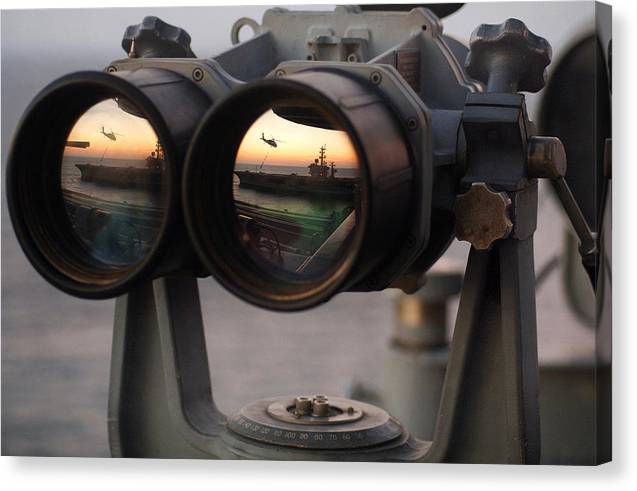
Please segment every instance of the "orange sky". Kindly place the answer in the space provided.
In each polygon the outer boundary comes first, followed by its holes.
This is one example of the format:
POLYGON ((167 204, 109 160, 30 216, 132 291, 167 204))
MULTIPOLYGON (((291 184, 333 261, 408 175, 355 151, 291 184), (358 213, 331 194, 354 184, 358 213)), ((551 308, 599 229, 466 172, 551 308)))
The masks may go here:
POLYGON ((157 137, 150 124, 145 119, 134 116, 121 110, 114 100, 110 99, 99 103, 88 110, 77 122, 66 139, 70 140, 89 141, 91 145, 85 149, 69 147, 65 147, 65 155, 86 157, 90 158, 101 157, 106 148, 106 157, 128 159, 144 159, 154 150, 157 137), (124 136, 116 136, 117 140, 113 141, 100 133, 102 125, 107 133, 111 131, 124 136))
POLYGON ((337 167, 354 167, 358 165, 356 153, 348 136, 344 131, 323 129, 294 123, 278 116, 270 110, 256 120, 244 137, 237 154, 237 162, 242 163, 261 163, 267 154, 266 164, 273 165, 307 165, 317 158, 321 145, 327 145, 326 155, 328 162, 334 161, 337 167), (284 141, 274 148, 261 140, 262 131, 267 139, 273 138, 284 141))

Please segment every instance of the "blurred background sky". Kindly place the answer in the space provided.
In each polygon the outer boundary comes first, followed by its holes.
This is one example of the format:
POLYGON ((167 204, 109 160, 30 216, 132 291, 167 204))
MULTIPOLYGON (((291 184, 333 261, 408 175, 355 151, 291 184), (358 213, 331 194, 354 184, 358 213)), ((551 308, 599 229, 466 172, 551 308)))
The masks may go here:
MULTIPOLYGON (((2 224, 2 454, 39 455, 108 456, 106 412, 114 301, 81 301, 53 289, 36 274, 17 245, 6 210, 3 187, 2 224)), ((390 336, 393 317, 391 292, 340 295, 326 305, 305 313, 277 314, 249 306, 230 295, 211 279, 200 280, 209 356, 216 401, 223 411, 232 411, 257 398, 304 391, 345 394, 354 379, 372 380, 380 376, 382 358, 390 336), (308 355, 320 353, 314 360, 308 355)), ((55 10, 3 11, 1 19, 2 93, 2 175, 12 135, 20 116, 36 93, 52 80, 74 70, 101 70, 112 60, 126 56, 119 45, 125 28, 151 14, 190 32, 193 50, 199 57, 212 56, 230 47, 230 29, 234 21, 246 15, 260 21, 266 6, 235 7, 76 9, 55 10)), ((550 40, 556 61, 567 48, 593 29, 594 6, 592 2, 471 3, 444 20, 445 32, 466 43, 474 27, 481 23, 499 23, 509 17, 521 18, 531 30, 550 40)), ((557 271, 541 286, 537 302, 540 358, 542 363, 588 360, 594 356, 594 337, 567 308, 557 271)), ((552 197, 542 191, 536 246, 536 270, 561 251, 565 220, 552 197)), ((456 242, 447 255, 463 262, 468 248, 456 242)), ((528 98, 531 117, 535 117, 541 93, 528 98)), ((304 8, 332 9, 331 5, 304 8)))

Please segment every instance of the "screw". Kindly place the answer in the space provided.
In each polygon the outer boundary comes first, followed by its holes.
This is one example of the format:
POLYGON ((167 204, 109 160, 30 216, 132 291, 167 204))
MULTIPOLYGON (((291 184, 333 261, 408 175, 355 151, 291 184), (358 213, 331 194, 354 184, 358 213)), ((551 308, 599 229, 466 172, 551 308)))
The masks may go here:
POLYGON ((117 68, 116 67, 111 65, 111 66, 108 67, 106 71, 109 73, 112 73, 117 72, 117 68))
POLYGON ((296 398, 295 399, 295 414, 300 416, 304 416, 309 415, 312 411, 312 400, 308 397, 301 396, 296 398))
POLYGON ((407 127, 409 131, 413 131, 417 129, 419 125, 418 124, 418 120, 414 117, 409 117, 406 122, 407 127))
POLYGON ((285 70, 281 69, 277 69, 275 72, 275 77, 282 77, 286 74, 285 70))
POLYGON ((198 82, 202 80, 204 77, 204 71, 200 68, 195 68, 192 73, 192 77, 194 81, 198 82))
POLYGON ((314 399, 312 406, 312 415, 318 417, 323 417, 328 416, 329 412, 329 402, 325 399, 314 399))
POLYGON ((370 78, 371 83, 375 85, 379 85, 380 84, 382 80, 382 76, 380 72, 375 71, 371 73, 370 78))

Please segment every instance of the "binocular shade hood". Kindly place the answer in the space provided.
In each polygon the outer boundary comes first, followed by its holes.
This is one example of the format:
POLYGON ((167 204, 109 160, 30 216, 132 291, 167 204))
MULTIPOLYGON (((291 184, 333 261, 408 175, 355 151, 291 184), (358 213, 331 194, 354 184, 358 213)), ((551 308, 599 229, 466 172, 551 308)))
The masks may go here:
POLYGON ((169 71, 149 69, 122 73, 82 72, 68 75, 52 83, 38 95, 27 110, 15 135, 7 169, 7 196, 10 214, 19 241, 33 265, 54 286, 77 296, 89 298, 107 298, 123 294, 138 281, 159 275, 170 269, 177 259, 166 254, 167 243, 180 225, 180 180, 182 163, 188 141, 203 112, 211 103, 208 97, 190 82, 169 71))
POLYGON ((192 141, 187 160, 183 183, 184 211, 191 238, 202 262, 219 281, 240 297, 262 307, 278 310, 296 310, 311 307, 361 281, 380 264, 404 231, 411 191, 412 159, 402 128, 389 106, 372 84, 335 70, 313 69, 282 78, 268 78, 246 84, 215 105, 205 117, 192 141))

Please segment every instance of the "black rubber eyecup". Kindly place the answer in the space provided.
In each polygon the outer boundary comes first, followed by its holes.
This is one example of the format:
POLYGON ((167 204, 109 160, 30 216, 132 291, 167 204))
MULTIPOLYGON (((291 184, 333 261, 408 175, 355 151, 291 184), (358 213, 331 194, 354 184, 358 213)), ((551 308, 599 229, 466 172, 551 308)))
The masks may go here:
POLYGON ((16 132, 8 161, 6 176, 7 201, 11 218, 18 241, 36 270, 50 283, 61 290, 78 297, 98 299, 118 296, 129 290, 132 285, 148 277, 156 267, 166 246, 166 238, 179 210, 179 199, 175 183, 179 177, 176 170, 174 146, 166 123, 150 99, 136 86, 115 75, 99 72, 78 72, 58 79, 41 91, 26 111, 16 132), (136 110, 148 120, 163 147, 166 166, 162 198, 166 204, 165 214, 154 245, 142 260, 131 265, 115 266, 104 264, 92 257, 72 230, 72 225, 66 212, 60 181, 60 169, 66 141, 70 131, 79 117, 95 104, 111 98, 122 98, 134 105, 136 110))

